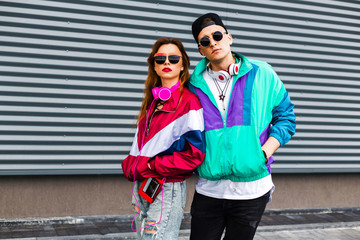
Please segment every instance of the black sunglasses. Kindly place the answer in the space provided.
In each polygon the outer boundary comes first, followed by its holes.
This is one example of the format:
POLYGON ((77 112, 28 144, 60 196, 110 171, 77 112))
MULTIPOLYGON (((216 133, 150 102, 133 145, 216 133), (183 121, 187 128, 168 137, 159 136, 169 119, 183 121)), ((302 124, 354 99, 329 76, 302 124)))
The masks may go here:
POLYGON ((168 57, 164 55, 156 55, 158 56, 154 56, 154 59, 157 64, 164 64, 166 60, 167 57, 169 61, 172 64, 177 64, 180 60, 181 56, 177 55, 169 55, 168 57))
MULTIPOLYGON (((205 36, 200 39, 200 43, 199 44, 204 47, 206 47, 210 45, 210 38, 207 36, 205 36)), ((219 31, 214 31, 216 32, 212 33, 212 38, 216 41, 221 41, 223 37, 223 33, 219 31)))

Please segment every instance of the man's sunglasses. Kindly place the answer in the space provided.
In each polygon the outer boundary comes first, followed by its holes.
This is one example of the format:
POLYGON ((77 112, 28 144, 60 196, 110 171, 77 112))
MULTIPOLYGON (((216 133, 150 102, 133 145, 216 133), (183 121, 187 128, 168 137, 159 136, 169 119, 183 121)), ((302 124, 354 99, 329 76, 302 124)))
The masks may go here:
POLYGON ((153 57, 155 58, 154 59, 157 64, 164 64, 166 60, 167 57, 169 61, 172 64, 177 64, 180 60, 181 56, 177 55, 169 55, 168 57, 164 55, 157 55, 153 57))
MULTIPOLYGON (((207 36, 205 36, 200 39, 200 43, 199 44, 204 47, 206 47, 210 45, 210 38, 207 36)), ((212 38, 216 41, 221 41, 223 37, 223 33, 219 31, 214 31, 216 32, 212 33, 212 38)))

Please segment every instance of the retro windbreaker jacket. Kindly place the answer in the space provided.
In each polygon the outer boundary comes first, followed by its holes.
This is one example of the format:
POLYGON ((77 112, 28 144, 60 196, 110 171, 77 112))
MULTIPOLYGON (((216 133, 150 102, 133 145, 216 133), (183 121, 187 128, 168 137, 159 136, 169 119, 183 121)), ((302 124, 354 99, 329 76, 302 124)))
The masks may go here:
POLYGON ((271 135, 275 137, 282 146, 287 143, 295 132, 295 115, 293 111, 293 105, 283 84, 271 66, 265 62, 248 59, 239 54, 233 53, 242 62, 239 73, 234 78, 225 120, 221 115, 214 98, 202 75, 209 61, 205 58, 198 63, 191 77, 190 84, 190 89, 197 94, 204 109, 206 149, 206 156, 202 165, 197 168, 200 177, 210 180, 230 179, 235 182, 246 182, 258 180, 270 174, 270 164, 274 161, 271 156, 267 165, 261 147, 271 135))
POLYGON ((192 175, 195 168, 201 164, 205 156, 204 127, 203 110, 197 96, 186 88, 183 88, 183 93, 178 89, 173 92, 170 99, 166 101, 161 110, 153 112, 153 108, 147 111, 147 116, 141 119, 138 125, 130 154, 122 163, 122 167, 125 177, 132 182, 135 171, 135 179, 140 181, 146 178, 153 177, 161 178, 165 177, 167 182, 179 182, 184 180, 192 175), (151 169, 146 165, 149 161, 151 169), (148 118, 148 125, 146 123, 148 118))

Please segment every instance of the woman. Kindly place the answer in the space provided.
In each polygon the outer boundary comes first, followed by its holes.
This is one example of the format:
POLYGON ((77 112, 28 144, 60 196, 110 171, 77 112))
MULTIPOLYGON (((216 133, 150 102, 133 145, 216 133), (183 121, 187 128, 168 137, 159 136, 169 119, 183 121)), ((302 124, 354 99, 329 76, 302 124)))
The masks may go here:
POLYGON ((189 78, 189 68, 190 62, 183 45, 178 39, 160 38, 154 44, 148 58, 149 71, 145 84, 145 95, 138 118, 138 126, 130 154, 122 163, 124 174, 127 179, 134 182, 133 187, 133 199, 132 203, 137 214, 135 218, 136 227, 138 239, 162 239, 166 240, 177 239, 186 201, 186 186, 185 179, 191 177, 195 168, 201 164, 204 158, 205 147, 203 135, 204 127, 202 108, 196 95, 191 92, 186 88, 189 78), (163 187, 160 182, 164 182, 163 187))

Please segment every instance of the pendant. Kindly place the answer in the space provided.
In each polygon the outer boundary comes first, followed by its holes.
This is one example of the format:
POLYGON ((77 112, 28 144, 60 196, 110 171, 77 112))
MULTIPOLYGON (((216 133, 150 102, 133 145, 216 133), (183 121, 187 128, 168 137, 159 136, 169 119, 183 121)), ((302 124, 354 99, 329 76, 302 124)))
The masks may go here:
POLYGON ((223 110, 225 111, 226 110, 225 107, 224 100, 222 100, 223 110))
POLYGON ((219 100, 224 101, 225 96, 222 94, 220 95, 219 96, 219 100))

